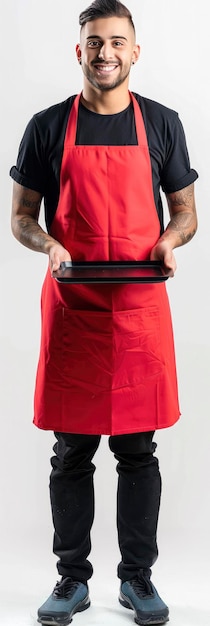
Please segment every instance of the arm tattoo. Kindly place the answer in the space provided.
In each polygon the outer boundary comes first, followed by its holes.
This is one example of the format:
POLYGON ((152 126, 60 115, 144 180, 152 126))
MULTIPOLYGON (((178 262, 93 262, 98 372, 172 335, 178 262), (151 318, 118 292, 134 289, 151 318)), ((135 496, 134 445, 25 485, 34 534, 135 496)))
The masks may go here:
POLYGON ((43 252, 43 253, 47 252, 47 248, 49 244, 53 241, 52 237, 47 233, 45 232, 34 218, 30 216, 23 216, 18 222, 18 239, 22 244, 31 249, 37 251, 43 252))
POLYGON ((193 185, 190 185, 190 186, 178 191, 171 194, 170 193, 169 200, 169 204, 173 205, 174 206, 185 206, 188 208, 192 208, 192 204, 194 193, 193 189, 193 185))
POLYGON ((11 221, 12 231, 17 240, 21 242, 24 245, 33 250, 41 252, 48 253, 49 243, 51 244, 56 241, 46 232, 41 227, 38 222, 40 207, 42 199, 42 195, 32 190, 21 187, 15 183, 13 190, 13 196, 12 217, 11 221))
POLYGON ((194 200, 194 184, 182 189, 178 191, 167 195, 167 198, 171 216, 171 219, 165 231, 172 231, 176 233, 179 241, 178 245, 182 245, 188 242, 192 239, 195 234, 197 227, 197 221, 195 205, 194 200))
POLYGON ((186 213, 180 213, 172 217, 170 222, 166 230, 170 230, 175 231, 180 238, 181 245, 185 244, 191 240, 195 234, 196 231, 194 214, 186 213))
POLYGON ((30 209, 34 211, 39 211, 40 205, 40 200, 36 201, 29 201, 28 199, 24 198, 23 197, 22 202, 23 207, 29 208, 30 209))

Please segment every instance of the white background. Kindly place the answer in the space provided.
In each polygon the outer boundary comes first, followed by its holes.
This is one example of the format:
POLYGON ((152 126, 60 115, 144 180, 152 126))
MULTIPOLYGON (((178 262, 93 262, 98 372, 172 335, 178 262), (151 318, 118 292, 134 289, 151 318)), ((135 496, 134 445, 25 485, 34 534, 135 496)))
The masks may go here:
MULTIPOLYGON (((39 294, 48 259, 23 248, 10 233, 11 181, 8 174, 10 167, 15 164, 19 143, 27 123, 34 113, 66 98, 82 89, 82 76, 74 54, 75 45, 79 38, 78 14, 90 4, 84 0, 9 0, 0 0, 1 114, 0 118, 1 196, 1 305, 0 309, 1 359, 1 576, 1 621, 3 625, 30 626, 36 623, 36 608, 45 600, 56 580, 55 558, 52 554, 52 528, 48 494, 48 478, 53 434, 39 431, 32 425, 34 380, 39 348, 39 294)), ((210 223, 209 162, 210 127, 209 64, 210 55, 209 32, 209 4, 207 0, 126 0, 137 27, 137 39, 142 49, 139 62, 132 70, 130 86, 133 90, 177 110, 184 125, 192 166, 199 171, 200 178, 195 186, 200 229, 192 243, 176 251, 178 269, 175 277, 168 285, 174 324, 182 417, 174 428, 156 434, 163 481, 163 493, 159 529, 160 556, 153 573, 153 580, 170 606, 172 626, 207 626, 210 622, 209 599, 209 533, 210 517, 209 494, 209 434, 210 402, 209 398, 210 350, 209 241, 210 223)), ((133 616, 118 605, 117 596, 119 582, 116 578, 116 566, 119 558, 115 525, 115 505, 116 483, 115 464, 104 437, 95 459, 97 470, 95 477, 96 495, 96 516, 92 536, 92 558, 95 574, 91 582, 92 607, 87 613, 74 616, 75 624, 104 624, 108 620, 111 625, 132 623, 133 616)))

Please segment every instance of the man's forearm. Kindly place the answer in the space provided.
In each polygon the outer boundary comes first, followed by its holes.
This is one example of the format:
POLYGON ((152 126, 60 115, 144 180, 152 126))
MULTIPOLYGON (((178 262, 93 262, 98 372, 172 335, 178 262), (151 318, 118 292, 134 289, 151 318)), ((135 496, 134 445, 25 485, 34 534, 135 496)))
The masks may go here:
POLYGON ((12 210, 11 223, 12 231, 17 240, 25 246, 35 251, 49 254, 51 246, 55 244, 55 240, 46 232, 41 227, 38 223, 42 196, 39 192, 26 188, 15 182, 14 181, 13 188, 12 210))
POLYGON ((172 248, 176 248, 185 244, 191 240, 195 234, 197 229, 197 220, 194 214, 186 212, 180 212, 173 216, 172 217, 166 229, 161 238, 162 241, 166 239, 171 240, 172 248))
POLYGON ((13 197, 11 223, 12 231, 17 240, 25 246, 37 252, 41 252, 47 254, 49 257, 49 265, 51 272, 58 269, 62 261, 70 261, 71 257, 69 251, 65 249, 61 243, 57 241, 41 228, 38 221, 42 197, 40 193, 23 187, 15 182, 13 186, 13 197))
POLYGON ((171 243, 173 248, 181 246, 185 244, 191 240, 195 234, 197 229, 197 219, 194 195, 194 186, 193 184, 181 190, 167 195, 167 200, 171 218, 167 227, 160 240, 168 239, 171 243))
POLYGON ((25 216, 18 216, 12 220, 12 231, 17 240, 24 245, 29 248, 35 251, 44 253, 49 254, 50 249, 56 242, 49 234, 44 231, 38 223, 33 217, 24 215, 25 216))

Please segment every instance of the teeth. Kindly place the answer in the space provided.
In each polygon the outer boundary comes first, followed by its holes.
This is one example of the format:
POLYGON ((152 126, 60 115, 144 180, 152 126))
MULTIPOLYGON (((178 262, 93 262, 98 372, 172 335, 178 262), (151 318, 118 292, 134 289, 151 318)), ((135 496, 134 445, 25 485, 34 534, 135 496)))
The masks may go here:
POLYGON ((112 71, 118 66, 114 65, 104 66, 100 66, 96 65, 95 67, 100 71, 107 72, 107 73, 112 71))

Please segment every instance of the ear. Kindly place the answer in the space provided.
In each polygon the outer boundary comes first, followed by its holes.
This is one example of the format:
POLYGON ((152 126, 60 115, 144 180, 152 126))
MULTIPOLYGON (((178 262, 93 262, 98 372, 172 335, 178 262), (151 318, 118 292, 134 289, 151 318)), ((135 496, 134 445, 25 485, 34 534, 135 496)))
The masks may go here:
POLYGON ((140 46, 136 44, 133 49, 132 60, 132 64, 134 64, 138 61, 140 54, 140 46))
POLYGON ((77 44, 76 47, 76 55, 79 62, 80 64, 81 60, 81 51, 80 44, 77 44))

